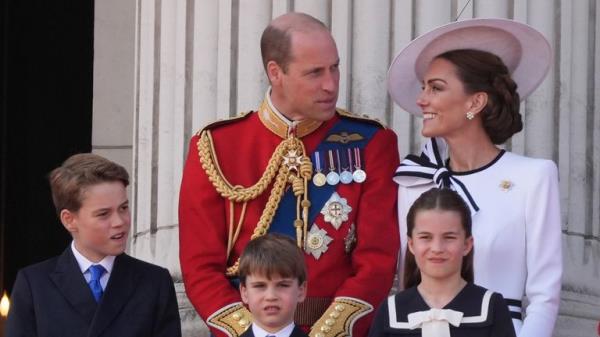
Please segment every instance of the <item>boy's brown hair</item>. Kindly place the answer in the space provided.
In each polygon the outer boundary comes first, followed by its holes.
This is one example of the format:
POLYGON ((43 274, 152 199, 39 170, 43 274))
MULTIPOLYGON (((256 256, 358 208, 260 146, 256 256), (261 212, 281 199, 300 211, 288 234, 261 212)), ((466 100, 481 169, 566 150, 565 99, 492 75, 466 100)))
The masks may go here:
POLYGON ((64 208, 72 212, 76 212, 81 208, 84 192, 87 187, 101 183, 121 181, 126 188, 129 184, 129 176, 125 168, 101 156, 89 153, 82 153, 73 155, 63 162, 61 166, 55 169, 50 173, 49 178, 53 202, 58 215, 64 208))
POLYGON ((263 275, 270 279, 272 275, 278 275, 284 278, 297 278, 299 286, 306 281, 307 273, 303 252, 290 237, 280 234, 270 233, 252 240, 246 246, 240 258, 239 273, 239 278, 242 285, 245 285, 247 276, 253 274, 263 275))

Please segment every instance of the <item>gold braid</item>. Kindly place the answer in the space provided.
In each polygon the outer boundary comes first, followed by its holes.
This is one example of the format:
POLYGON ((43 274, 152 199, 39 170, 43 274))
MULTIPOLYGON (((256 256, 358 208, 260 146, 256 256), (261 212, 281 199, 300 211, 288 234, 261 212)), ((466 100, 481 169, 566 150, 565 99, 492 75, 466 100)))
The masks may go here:
MULTIPOLYGON (((275 178, 268 200, 251 237, 253 239, 266 234, 278 207, 287 183, 293 181, 297 176, 293 171, 298 169, 290 170, 293 165, 282 165, 285 155, 291 152, 298 153, 301 159, 300 174, 304 181, 304 187, 300 194, 296 194, 299 199, 304 194, 303 213, 307 214, 308 205, 306 183, 312 173, 312 164, 305 154, 304 144, 297 138, 292 136, 284 140, 278 145, 269 161, 265 171, 257 183, 247 188, 238 185, 234 186, 224 177, 219 165, 213 141, 209 130, 204 130, 201 134, 197 145, 202 166, 217 192, 224 198, 229 199, 232 207, 234 202, 243 202, 245 211, 245 204, 261 195, 275 178)), ((228 259, 244 219, 240 218, 236 230, 236 235, 228 234, 228 259)), ((239 258, 235 264, 227 269, 226 276, 236 276, 239 265, 239 258)), ((229 231, 233 231, 233 217, 231 217, 229 231)), ((302 232, 299 233, 298 243, 303 242, 302 232)), ((303 217, 304 225, 306 229, 306 217, 303 217)))

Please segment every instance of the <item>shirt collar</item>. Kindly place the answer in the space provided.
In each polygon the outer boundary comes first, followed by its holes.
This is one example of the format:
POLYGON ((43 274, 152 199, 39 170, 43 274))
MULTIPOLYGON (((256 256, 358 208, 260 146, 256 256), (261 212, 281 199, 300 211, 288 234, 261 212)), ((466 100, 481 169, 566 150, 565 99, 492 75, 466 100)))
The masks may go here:
POLYGON ((255 337, 275 336, 278 337, 287 337, 291 336, 292 333, 294 328, 294 323, 292 322, 288 325, 282 329, 274 333, 267 332, 267 331, 263 329, 255 322, 254 322, 251 327, 255 337))
POLYGON ((318 128, 322 123, 321 121, 309 120, 291 121, 286 117, 274 106, 270 97, 271 87, 269 87, 266 92, 265 97, 259 109, 258 114, 261 121, 269 130, 284 139, 293 133, 299 138, 308 135, 318 128))
POLYGON ((89 267, 94 264, 98 264, 103 266, 108 274, 110 274, 112 270, 114 264, 115 256, 107 256, 97 263, 95 263, 89 260, 78 251, 75 246, 74 241, 72 241, 71 246, 72 251, 75 258, 82 273, 87 272, 89 267))

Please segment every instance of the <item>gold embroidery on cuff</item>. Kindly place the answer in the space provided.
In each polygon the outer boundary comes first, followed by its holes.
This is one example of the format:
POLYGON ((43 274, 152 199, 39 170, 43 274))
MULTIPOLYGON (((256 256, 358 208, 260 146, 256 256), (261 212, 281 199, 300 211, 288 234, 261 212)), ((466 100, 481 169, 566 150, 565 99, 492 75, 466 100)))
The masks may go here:
POLYGON ((224 332, 231 337, 236 337, 245 332, 252 322, 252 314, 245 308, 241 302, 238 302, 225 307, 214 313, 207 319, 207 324, 224 332))
POLYGON ((368 303, 358 299, 347 297, 337 297, 317 322, 312 327, 309 336, 312 337, 343 337, 352 335, 352 328, 355 322, 360 318, 373 310, 373 306, 368 303))

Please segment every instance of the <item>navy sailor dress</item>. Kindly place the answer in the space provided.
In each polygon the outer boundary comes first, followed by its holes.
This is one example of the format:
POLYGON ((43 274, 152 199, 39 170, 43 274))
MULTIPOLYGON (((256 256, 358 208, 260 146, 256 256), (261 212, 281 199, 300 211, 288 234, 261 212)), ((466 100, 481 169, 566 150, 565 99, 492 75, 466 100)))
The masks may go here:
POLYGON ((454 337, 512 337, 516 336, 507 305, 502 295, 473 284, 467 284, 443 309, 431 309, 426 303, 415 286, 390 297, 381 304, 374 319, 368 337, 400 336, 405 337, 443 337, 444 335, 454 337), (446 326, 447 332, 431 332, 426 321, 436 321, 435 324, 446 326), (445 317, 443 312, 450 312, 455 318, 445 317), (440 312, 444 317, 436 317, 440 312))

